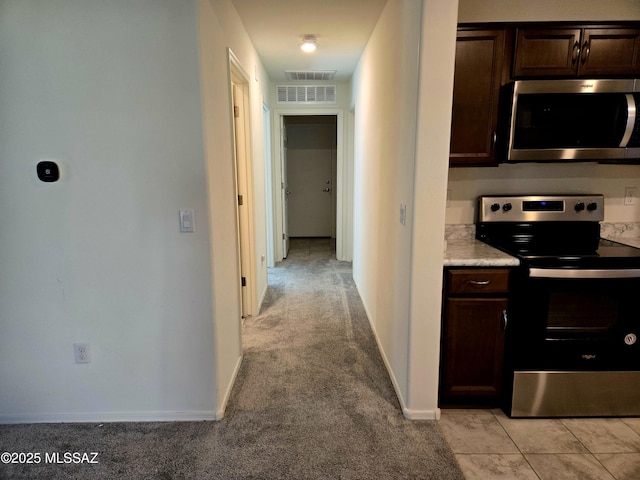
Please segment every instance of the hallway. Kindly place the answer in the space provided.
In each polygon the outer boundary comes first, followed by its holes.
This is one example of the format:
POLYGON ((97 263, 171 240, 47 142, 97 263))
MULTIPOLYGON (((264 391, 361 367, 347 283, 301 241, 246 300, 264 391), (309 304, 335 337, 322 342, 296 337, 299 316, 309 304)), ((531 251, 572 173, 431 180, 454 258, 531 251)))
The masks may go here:
POLYGON ((270 270, 268 295, 260 315, 246 319, 243 333, 244 359, 227 411, 228 422, 253 434, 245 438, 244 452, 253 460, 255 470, 245 472, 261 478, 341 478, 418 478, 448 479, 462 478, 436 422, 417 422, 404 419, 351 276, 351 263, 336 261, 331 239, 292 239, 290 256, 270 270))

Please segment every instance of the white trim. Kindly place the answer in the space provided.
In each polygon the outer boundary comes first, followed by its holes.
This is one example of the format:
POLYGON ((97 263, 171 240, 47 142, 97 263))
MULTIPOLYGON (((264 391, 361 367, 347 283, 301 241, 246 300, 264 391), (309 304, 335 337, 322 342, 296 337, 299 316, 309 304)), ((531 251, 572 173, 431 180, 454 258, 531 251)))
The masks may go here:
POLYGON ((434 410, 415 410, 403 408, 403 413, 404 417, 410 420, 440 420, 441 416, 441 411, 438 407, 434 410))
POLYGON ((239 271, 247 280, 246 292, 240 284, 240 278, 237 278, 241 301, 242 316, 250 316, 258 313, 259 295, 256 288, 257 280, 258 260, 256 255, 255 242, 254 191, 252 141, 250 85, 250 78, 232 50, 227 48, 228 55, 230 79, 229 87, 231 91, 230 99, 232 103, 230 109, 234 146, 234 168, 236 179, 236 195, 241 192, 245 195, 243 215, 236 206, 236 218, 238 226, 237 236, 239 253, 239 271), (242 139, 243 158, 237 158, 238 149, 236 135, 237 128, 234 116, 233 92, 234 86, 242 98, 241 106, 242 139), (241 223, 246 225, 247 232, 242 233, 240 227, 241 223), (238 185, 239 179, 244 179, 242 189, 238 185))
POLYGON ((0 424, 21 424, 44 423, 98 423, 121 422, 157 422, 180 421, 212 421, 216 420, 216 412, 212 411, 142 411, 138 412, 94 412, 80 413, 18 414, 0 415, 0 424))
POLYGON ((238 360, 234 369, 231 379, 229 383, 221 404, 216 412, 215 411, 214 419, 218 421, 224 419, 225 412, 229 399, 243 360, 243 355, 241 355, 238 360))
MULTIPOLYGON (((402 391, 398 383, 381 343, 374 325, 371 320, 373 318, 363 301, 363 306, 377 345, 378 350, 383 360, 385 367, 390 378, 402 410, 403 416, 409 419, 431 419, 435 417, 423 417, 419 416, 420 412, 411 410, 407 408, 402 391)), ((356 290, 358 291, 358 295, 362 298, 362 297, 356 283, 356 290)))
MULTIPOLYGON (((378 350, 382 358, 400 404, 402 412, 404 417, 410 420, 440 420, 441 414, 440 408, 436 408, 435 410, 416 410, 408 408, 401 390, 385 353, 374 325, 370 320, 372 317, 363 302, 366 315, 375 338, 378 350)), ((357 285, 356 284, 356 289, 360 295, 357 285)))
MULTIPOLYGON (((264 161, 265 173, 265 191, 266 213, 266 223, 267 231, 266 235, 267 245, 266 259, 268 268, 275 267, 275 246, 277 241, 274 228, 276 221, 275 211, 274 192, 279 191, 274 183, 273 166, 273 150, 272 146, 273 128, 271 118, 271 109, 263 102, 264 140, 264 147, 265 157, 264 161)), ((261 299, 260 305, 263 303, 261 299)))
POLYGON ((227 47, 228 58, 229 62, 237 69, 239 74, 244 78, 245 83, 249 84, 251 79, 238 58, 231 49, 232 48, 227 47))

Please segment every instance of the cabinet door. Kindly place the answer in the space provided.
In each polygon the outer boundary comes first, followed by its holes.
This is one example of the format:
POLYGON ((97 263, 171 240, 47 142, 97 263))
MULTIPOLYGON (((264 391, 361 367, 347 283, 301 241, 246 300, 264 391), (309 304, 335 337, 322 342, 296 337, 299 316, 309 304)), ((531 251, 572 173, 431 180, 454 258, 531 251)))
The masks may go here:
POLYGON ((581 44, 581 28, 559 28, 547 29, 525 28, 517 30, 516 48, 514 66, 514 78, 549 76, 576 76, 578 67, 581 44))
POLYGON ((446 304, 447 312, 445 322, 443 373, 441 392, 441 399, 473 397, 497 398, 501 392, 503 363, 504 340, 505 336, 503 314, 507 308, 507 298, 448 298, 446 304))
POLYGON ((450 166, 491 166, 497 164, 495 149, 500 87, 503 81, 506 46, 506 30, 464 30, 458 32, 456 50, 450 157, 450 166))
POLYGON ((579 75, 583 77, 598 76, 634 75, 640 74, 640 29, 607 29, 597 28, 595 29, 585 29, 584 32, 580 56, 579 75))

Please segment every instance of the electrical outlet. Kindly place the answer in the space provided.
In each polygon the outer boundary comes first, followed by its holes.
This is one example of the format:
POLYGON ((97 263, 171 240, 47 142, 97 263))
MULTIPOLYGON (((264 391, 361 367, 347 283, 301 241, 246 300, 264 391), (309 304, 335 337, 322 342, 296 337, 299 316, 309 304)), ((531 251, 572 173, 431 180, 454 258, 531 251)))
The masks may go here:
POLYGON ((626 187, 625 190, 624 205, 629 206, 637 205, 636 204, 637 198, 636 193, 637 195, 637 188, 635 187, 626 187))
POLYGON ((89 344, 85 343, 74 343, 74 349, 75 363, 90 363, 90 355, 89 344))

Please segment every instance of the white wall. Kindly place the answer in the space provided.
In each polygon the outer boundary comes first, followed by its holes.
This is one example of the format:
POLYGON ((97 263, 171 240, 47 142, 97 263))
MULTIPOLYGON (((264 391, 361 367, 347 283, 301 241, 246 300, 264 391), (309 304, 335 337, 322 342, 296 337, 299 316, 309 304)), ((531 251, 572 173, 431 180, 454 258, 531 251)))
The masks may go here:
MULTIPOLYGON (((599 165, 594 163, 566 164, 533 164, 505 165, 492 168, 456 168, 449 171, 450 204, 446 212, 446 224, 474 223, 476 197, 483 194, 572 193, 601 193, 605 195, 605 221, 616 222, 640 222, 640 206, 623 206, 625 186, 640 187, 640 166, 599 165)), ((534 2, 523 0, 460 0, 458 20, 462 23, 490 22, 549 21, 570 21, 591 20, 595 21, 640 20, 640 3, 636 0, 612 0, 605 2, 597 0, 570 0, 559 2, 552 0, 543 0, 534 2)))
POLYGON ((0 224, 0 422, 145 420, 214 418, 216 409, 216 365, 209 248, 209 225, 202 126, 196 0, 131 2, 127 0, 3 0, 0 4, 0 224), (36 179, 36 163, 42 159, 56 159, 63 171, 60 182, 45 184, 36 179), (179 234, 178 209, 195 209, 196 233, 179 234), (91 364, 74 364, 73 342, 89 342, 91 350, 91 364))
POLYGON ((217 389, 218 419, 222 416, 242 355, 240 317, 239 279, 234 158, 229 67, 227 48, 231 48, 245 73, 249 76, 252 158, 256 292, 255 303, 259 308, 267 288, 266 229, 263 104, 268 98, 269 83, 264 69, 236 11, 229 0, 199 0, 201 72, 204 108, 206 167, 209 201, 212 266, 216 345, 217 389))
POLYGON ((449 174, 450 203, 446 210, 446 224, 470 224, 475 222, 475 216, 477 197, 481 195, 500 194, 531 194, 584 193, 603 194, 605 198, 605 222, 640 222, 640 205, 624 206, 624 197, 625 187, 636 187, 640 193, 640 166, 608 165, 600 165, 596 163, 578 163, 576 164, 516 164, 490 168, 451 168, 449 174))
POLYGON ((459 10, 458 19, 459 23, 538 21, 603 21, 612 20, 627 21, 640 20, 640 3, 636 0, 565 0, 561 1, 553 0, 459 0, 459 10))
POLYGON ((443 0, 425 0, 423 4, 419 94, 416 148, 414 228, 412 243, 410 328, 409 347, 409 378, 407 406, 404 414, 410 418, 439 419, 438 398, 442 285, 442 258, 451 118, 457 21, 457 1, 443 0))
POLYGON ((354 277, 402 406, 404 416, 415 419, 434 419, 439 417, 437 402, 438 387, 443 240, 457 14, 457 2, 446 0, 398 1, 387 4, 362 57, 353 80, 355 115, 355 173, 356 183, 354 199, 354 277), (400 223, 400 205, 407 205, 407 225, 400 223))

